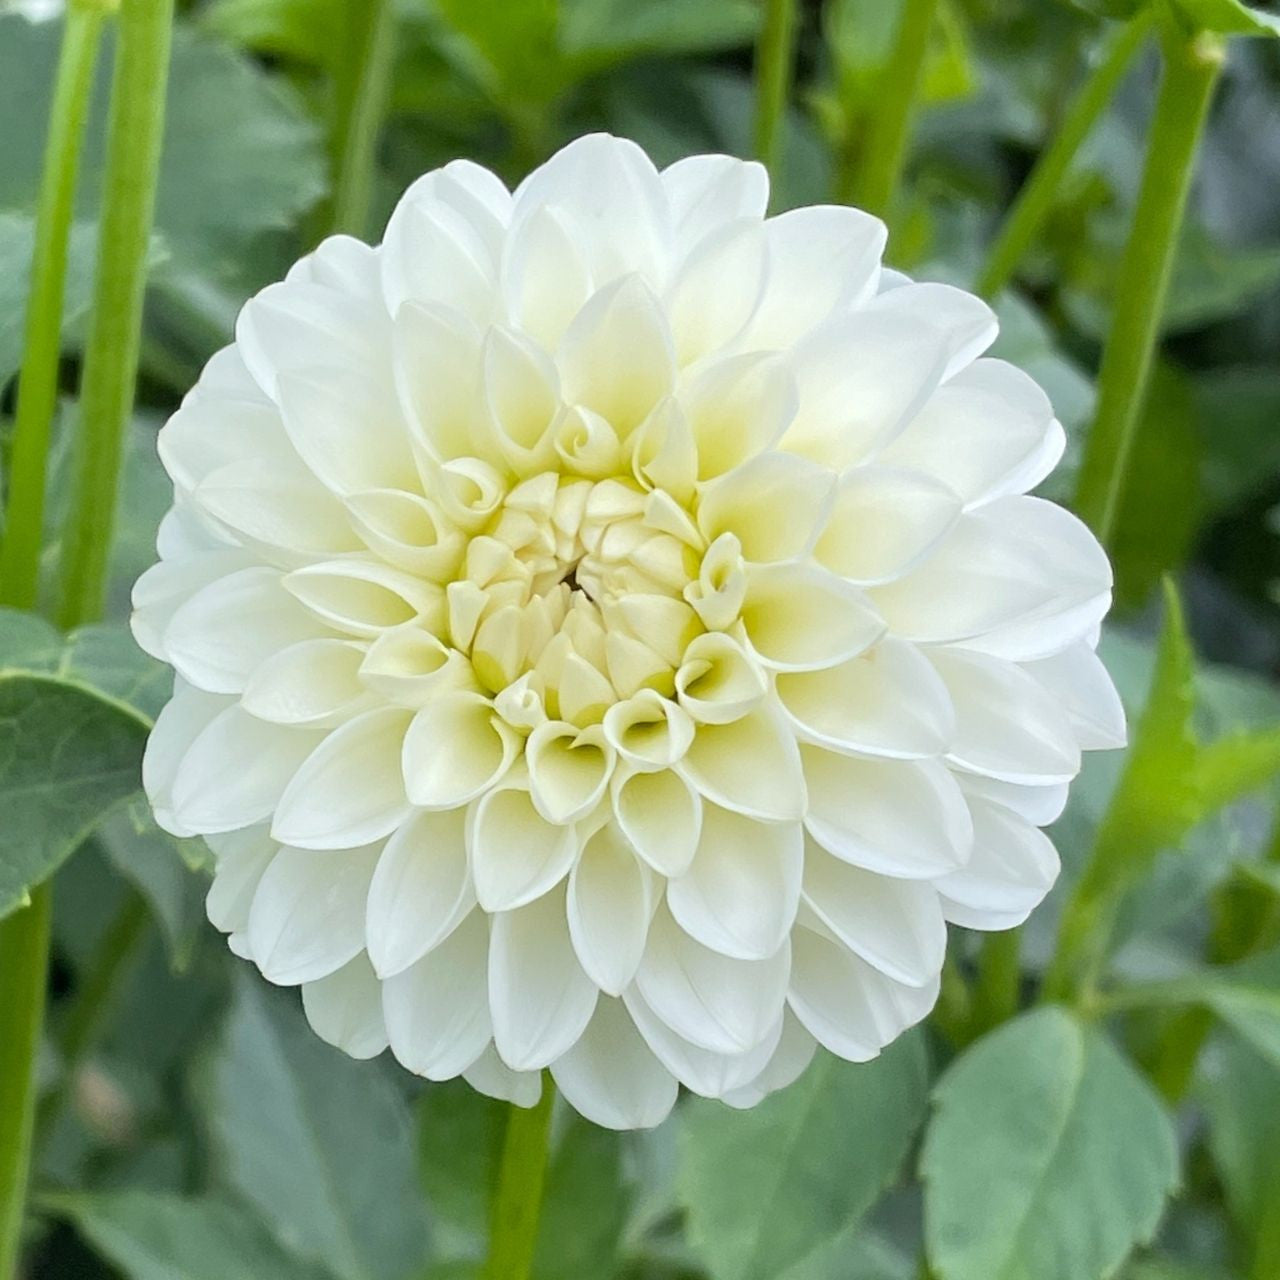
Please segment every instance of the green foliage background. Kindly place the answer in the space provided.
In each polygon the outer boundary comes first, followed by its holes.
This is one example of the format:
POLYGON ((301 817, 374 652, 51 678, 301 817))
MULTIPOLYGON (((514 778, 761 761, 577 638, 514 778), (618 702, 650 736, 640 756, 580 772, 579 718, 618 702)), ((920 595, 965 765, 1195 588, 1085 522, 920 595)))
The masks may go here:
MULTIPOLYGON (((744 1114, 692 1097, 655 1133, 616 1135, 558 1114, 535 1276, 542 1280, 1266 1280, 1280 1279, 1280 622, 1280 40, 1234 39, 1204 145, 1115 543, 1119 601, 1102 643, 1135 725, 1130 751, 1090 760, 1053 835, 1064 857, 1063 882, 1023 932, 1015 988, 1001 991, 977 936, 952 930, 953 965, 936 1015, 873 1063, 855 1067, 822 1054, 797 1085, 744 1114)), ((459 1084, 425 1085, 384 1060, 356 1064, 309 1034, 292 993, 268 989, 203 922, 204 848, 157 832, 137 794, 141 741, 166 692, 165 673, 136 652, 123 628, 129 584, 149 561, 167 490, 154 453, 155 431, 231 328, 244 297, 281 274, 325 223, 333 91, 343 73, 345 0, 204 0, 180 5, 147 302, 139 406, 129 448, 108 622, 65 637, 34 617, 0 611, 0 917, 56 869, 55 959, 27 1261, 31 1280, 461 1280, 478 1275, 504 1109, 459 1084)), ((368 229, 375 238, 396 195, 421 171, 464 154, 514 179, 574 134, 601 128, 635 137, 660 164, 697 151, 751 152, 755 0, 396 0, 397 53, 368 229)), ((1000 219, 1126 2, 941 0, 926 57, 920 110, 903 185, 890 212, 892 264, 924 277, 973 282, 1000 219)), ((999 298, 1002 353, 1047 386, 1071 439, 1049 494, 1070 495, 1154 98, 1155 59, 1148 49, 1085 144, 1013 286, 999 298)), ((800 7, 797 72, 775 182, 774 209, 830 200, 858 163, 903 0, 811 0, 800 7)), ((0 18, 0 441, 11 413, 58 17, 34 24, 12 3, 0 18)), ((71 389, 91 289, 107 77, 101 68, 67 283, 64 387, 71 389)), ((1188 23, 1257 35, 1276 23, 1229 0, 1176 0, 1188 23)), ((50 570, 65 504, 67 400, 51 477, 50 570)))

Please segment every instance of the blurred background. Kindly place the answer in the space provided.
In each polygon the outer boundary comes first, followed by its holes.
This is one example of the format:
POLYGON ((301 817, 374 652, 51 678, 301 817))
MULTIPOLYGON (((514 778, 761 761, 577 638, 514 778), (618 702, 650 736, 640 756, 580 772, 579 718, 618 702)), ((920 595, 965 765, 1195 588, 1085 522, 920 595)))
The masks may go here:
MULTIPOLYGON (((502 1109, 458 1086, 425 1086, 386 1061, 355 1065, 302 1030, 294 999, 250 976, 203 920, 203 848, 172 846, 137 804, 116 811, 57 879, 55 983, 45 1067, 30 1278, 441 1280, 475 1274, 502 1109)), ((1200 664, 1199 713, 1206 734, 1276 722, 1280 708, 1280 134, 1280 39, 1233 39, 1202 147, 1153 377, 1114 537, 1118 603, 1104 651, 1131 708, 1142 706, 1165 573, 1177 577, 1200 664)), ((170 499, 153 438, 211 353, 229 341, 244 298, 282 274, 330 222, 336 128, 349 75, 352 0, 209 0, 179 3, 135 419, 113 573, 111 617, 126 616, 129 584, 152 559, 155 528, 170 499)), ((733 1112, 691 1099, 656 1134, 615 1136, 561 1116, 538 1280, 917 1280, 922 1200, 913 1151, 929 1083, 957 1047, 931 1028, 847 1086, 805 1078, 827 1109, 807 1116, 805 1140, 776 1148, 805 1187, 795 1250, 766 1264, 734 1237, 778 1189, 739 1156, 743 1134, 781 1142, 775 1131, 736 1128, 733 1112), (857 1099, 864 1094, 905 1114, 890 1187, 851 1204, 836 1191, 858 1157, 857 1099), (738 1225, 730 1230, 702 1189, 740 1175, 738 1225)), ((752 0, 396 0, 389 33, 392 63, 373 186, 355 219, 375 242, 394 199, 420 173, 460 155, 486 163, 511 183, 574 135, 603 129, 636 139, 660 166, 693 152, 755 153, 753 53, 764 9, 752 0)), ((1054 0, 937 0, 902 178, 887 208, 890 264, 915 276, 975 285, 1005 213, 1081 83, 1117 36, 1108 7, 1054 0)), ((1033 244, 996 300, 1003 330, 996 350, 1041 380, 1069 434, 1068 457, 1045 491, 1062 500, 1072 493, 1121 251, 1135 202, 1159 62, 1148 41, 1078 153, 1033 244)), ((1185 1160, 1182 1191, 1125 1280, 1277 1279, 1249 1262, 1280 1198, 1280 1059, 1222 1040, 1174 1090, 1185 1160)), ((855 195, 905 0, 806 0, 797 11, 795 79, 777 136, 772 210, 855 195)), ((12 413, 36 195, 62 17, 58 0, 0 4, 0 434, 12 413)), ((1279 851, 1271 834, 1274 798, 1264 793, 1202 822, 1122 919, 1119 971, 1157 976, 1176 955, 1213 955, 1214 908, 1279 851)), ((92 280, 110 33, 88 138, 68 282, 64 385, 70 397, 92 280)), ((1069 870, 1083 857, 1119 764, 1092 763, 1055 834, 1069 870)), ((1054 902, 1028 928, 1025 964, 1042 965, 1054 930, 1054 902)), ((55 459, 48 518, 53 558, 68 486, 55 459)), ((1140 1020, 1127 1031, 1139 1060, 1149 1031, 1140 1020)))

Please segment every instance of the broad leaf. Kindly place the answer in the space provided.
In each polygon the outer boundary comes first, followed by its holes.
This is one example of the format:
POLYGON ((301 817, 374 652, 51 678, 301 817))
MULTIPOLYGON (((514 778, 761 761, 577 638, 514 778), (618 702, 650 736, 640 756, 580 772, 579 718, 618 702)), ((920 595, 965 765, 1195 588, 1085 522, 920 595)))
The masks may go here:
POLYGON ((141 653, 123 628, 96 626, 77 631, 65 640, 50 626, 29 615, 0 609, 0 813, 0 917, 24 903, 29 889, 43 881, 76 849, 112 808, 139 789, 141 751, 154 714, 167 694, 168 672, 141 653))
POLYGON ((237 971, 233 1007, 209 1068, 205 1091, 209 1125, 224 1174, 232 1187, 256 1207, 279 1243, 291 1252, 323 1263, 341 1280, 399 1280, 419 1274, 425 1263, 427 1239, 422 1200, 416 1185, 412 1121, 403 1098, 377 1066, 354 1061, 316 1038, 292 998, 271 992, 242 967, 237 971))
POLYGON ((680 1196, 689 1216, 689 1241, 715 1280, 772 1280, 846 1229, 867 1210, 896 1175, 924 1115, 928 1070, 921 1037, 909 1034, 871 1063, 851 1065, 822 1052, 800 1080, 745 1112, 736 1112, 719 1103, 692 1098, 679 1114, 681 1143, 680 1196))
POLYGON ((57 1196, 51 1207, 74 1222, 80 1233, 129 1280, 262 1280, 323 1280, 324 1270, 290 1256, 278 1246, 247 1210, 214 1198, 190 1199, 129 1189, 121 1192, 57 1196))
POLYGON ((1170 1118, 1148 1084, 1097 1030, 1082 1025, 1062 1009, 1048 1007, 1020 1017, 973 1045, 946 1073, 935 1092, 937 1110, 927 1132, 922 1160, 928 1257, 940 1280, 1093 1280, 1114 1273, 1132 1247, 1153 1237, 1165 1200, 1178 1180, 1176 1141, 1170 1118))

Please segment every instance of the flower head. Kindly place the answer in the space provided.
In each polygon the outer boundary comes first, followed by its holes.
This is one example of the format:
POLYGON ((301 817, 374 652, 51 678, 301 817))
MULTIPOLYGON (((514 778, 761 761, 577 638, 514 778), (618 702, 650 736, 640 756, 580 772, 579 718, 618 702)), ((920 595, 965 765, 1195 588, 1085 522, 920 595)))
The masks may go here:
POLYGON ((378 249, 337 236, 245 305, 233 345, 215 356, 159 439, 176 498, 135 598, 138 641, 177 670, 176 689, 149 742, 144 779, 159 820, 174 833, 206 835, 218 858, 208 914, 272 982, 299 986, 316 1032, 358 1057, 390 1049, 409 1070, 529 1103, 544 1066, 584 1115, 617 1128, 657 1124, 672 1106, 677 1084, 745 1106, 796 1077, 819 1042, 845 1059, 868 1059, 932 1008, 949 922, 995 930, 1019 924, 1053 884, 1058 858, 1039 827, 1058 815, 1083 750, 1121 742, 1124 716, 1093 647, 1111 595, 1107 557, 1074 516, 1027 493, 1059 460, 1064 438, 1043 392, 1014 366, 981 356, 997 332, 992 312, 968 293, 882 270, 883 224, 854 208, 816 206, 766 219, 765 171, 725 156, 694 156, 659 173, 633 143, 596 135, 567 146, 511 193, 488 171, 460 160, 422 178, 401 199, 378 249))

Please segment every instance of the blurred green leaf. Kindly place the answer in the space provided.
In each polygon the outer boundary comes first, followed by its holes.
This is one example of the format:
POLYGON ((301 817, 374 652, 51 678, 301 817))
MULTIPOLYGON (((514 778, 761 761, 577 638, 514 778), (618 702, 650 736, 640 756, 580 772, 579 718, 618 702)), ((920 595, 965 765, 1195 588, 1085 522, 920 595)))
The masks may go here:
POLYGON ((331 67, 341 51, 343 0, 213 0, 199 11, 198 20, 204 29, 229 42, 266 55, 296 60, 309 65, 331 67))
POLYGON ((131 1190, 97 1195, 60 1195, 51 1199, 51 1207, 59 1214, 70 1218, 83 1236, 129 1280, 320 1280, 326 1273, 283 1252, 246 1210, 219 1199, 181 1197, 131 1190))
POLYGON ((850 1064, 822 1052, 798 1082, 745 1112, 735 1112, 721 1103, 692 1098, 679 1113, 681 1145, 680 1198, 689 1216, 688 1240, 715 1280, 771 1280, 831 1240, 865 1213, 896 1174, 924 1115, 928 1068, 920 1035, 907 1035, 869 1064, 850 1064))
POLYGON ((582 65, 601 65, 648 54, 669 55, 687 54, 746 45, 752 40, 760 24, 761 5, 750 0, 703 0, 693 5, 684 0, 648 0, 643 5, 626 0, 562 0, 561 46, 582 65))
POLYGON ((1221 969, 1203 972, 1188 981, 1188 985, 1199 987, 1199 999, 1257 1051, 1267 1057, 1275 1067, 1280 1067, 1280 950, 1275 950, 1221 969))
POLYGON ((223 1173, 233 1188, 256 1207, 278 1242, 293 1254, 322 1263, 341 1280, 397 1280, 418 1275, 425 1265, 427 1244, 425 1215, 415 1176, 412 1121, 402 1095, 376 1067, 349 1058, 316 1038, 293 1000, 269 991, 240 965, 237 971, 232 1009, 209 1068, 204 1090, 208 1121, 223 1173))
POLYGON ((30 615, 0 609, 0 812, 0 916, 22 905, 30 888, 42 882, 76 849, 109 811, 139 788, 142 746, 158 703, 163 700, 168 680, 165 669, 141 653, 123 628, 88 627, 64 639, 54 628, 30 615))
POLYGON ((1225 35, 1268 36, 1280 36, 1280 17, 1235 0, 1171 0, 1172 6, 1190 31, 1206 30, 1225 35))
POLYGON ((1097 1030, 1085 1026, 1060 1008, 1043 1008, 1008 1023, 977 1043, 952 1065, 935 1090, 936 1112, 926 1134, 921 1170, 925 1185, 926 1236, 930 1263, 941 1280, 1090 1280, 1113 1273, 1133 1246, 1152 1238, 1166 1198, 1178 1181, 1177 1145, 1170 1118, 1149 1085, 1097 1030))

